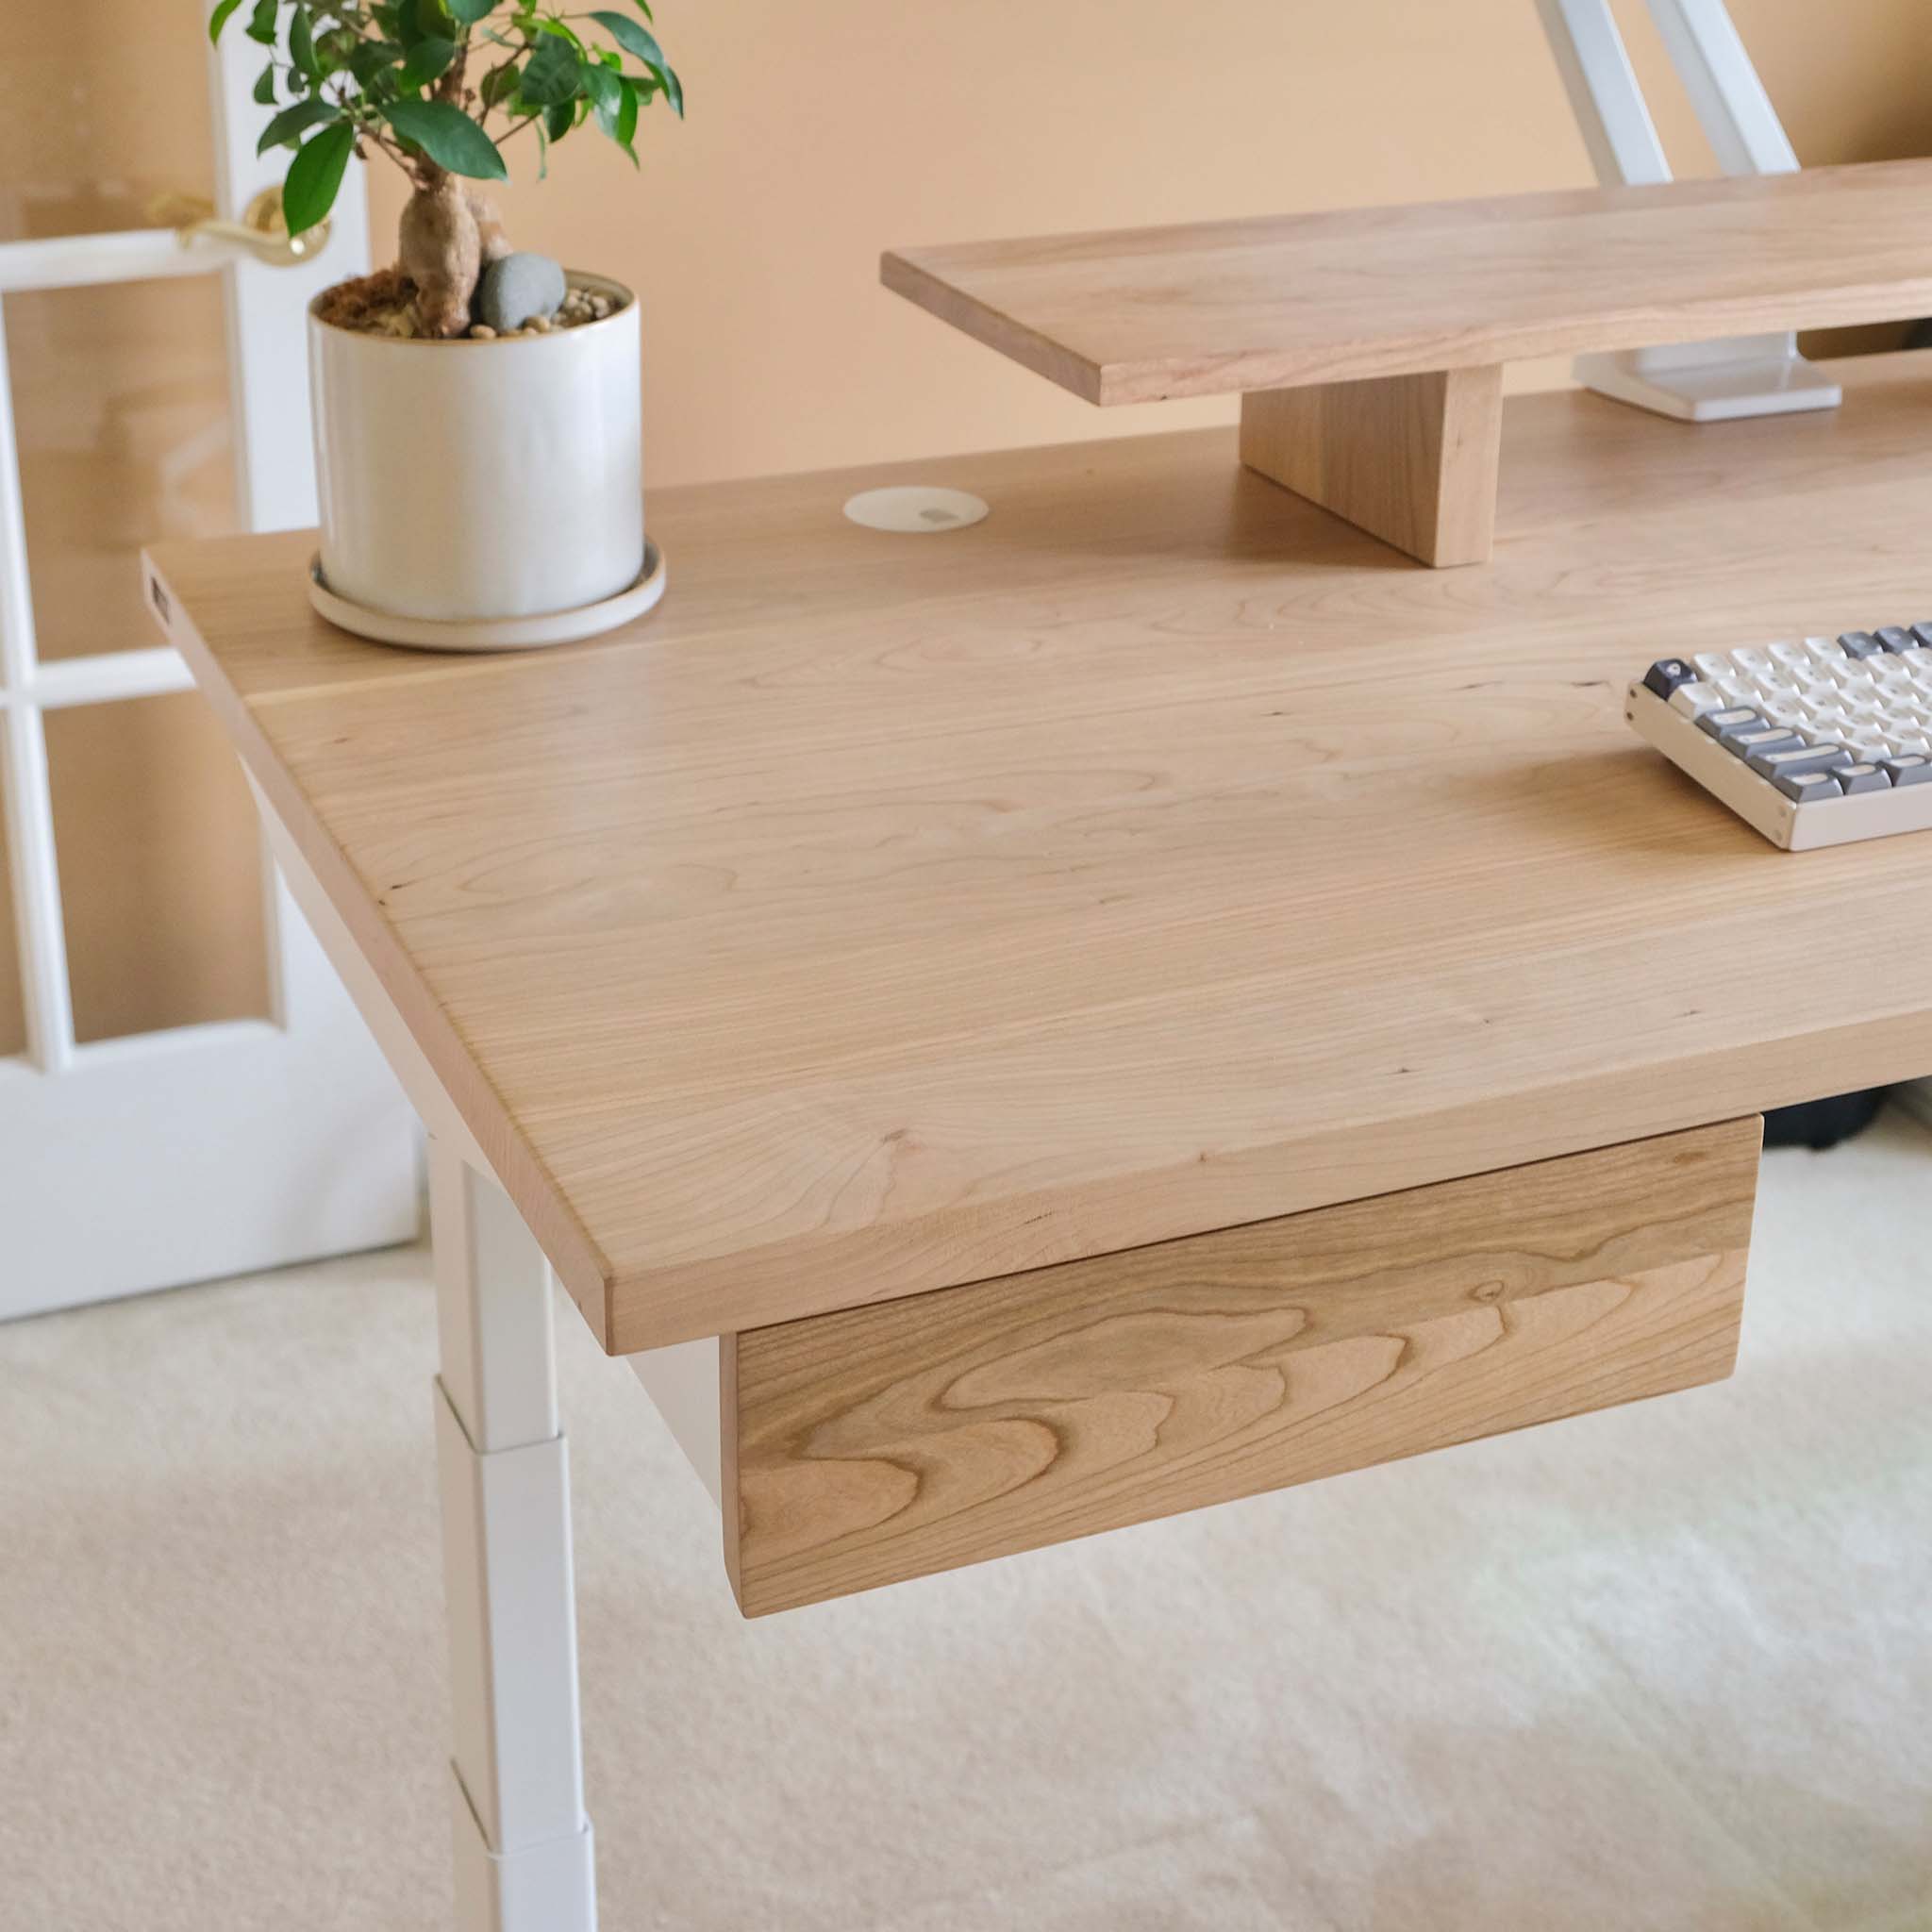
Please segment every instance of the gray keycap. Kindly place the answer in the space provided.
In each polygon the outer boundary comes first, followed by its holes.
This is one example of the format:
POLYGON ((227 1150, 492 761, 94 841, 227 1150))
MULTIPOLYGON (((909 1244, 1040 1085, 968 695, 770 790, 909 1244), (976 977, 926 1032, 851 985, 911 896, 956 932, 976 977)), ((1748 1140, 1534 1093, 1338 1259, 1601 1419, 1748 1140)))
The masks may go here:
POLYGON ((1855 631, 1840 635, 1837 641, 1848 657, 1860 659, 1882 654, 1884 647, 1870 633, 1855 631))
POLYGON ((1887 653, 1900 654, 1919 647, 1919 641, 1908 629, 1899 626, 1883 626, 1873 634, 1887 653))
POLYGON ((1932 648, 1932 619, 1911 625, 1912 630, 1922 646, 1932 648))
POLYGON ((1770 743, 1751 748, 1744 755, 1744 763, 1762 776, 1770 776, 1771 771, 1833 771, 1857 762, 1842 745, 1825 737, 1812 744, 1799 737, 1798 743, 1770 743))
POLYGON ((1695 721, 1699 728, 1722 741, 1729 733, 1763 728, 1770 723, 1753 708, 1742 707, 1705 713, 1695 721))
POLYGON ((1866 792, 1889 791, 1891 787, 1890 778, 1873 763, 1856 762, 1837 771, 1836 775, 1845 795, 1856 795, 1866 792))
POLYGON ((1681 658, 1656 661, 1652 666, 1643 680, 1645 688, 1666 701, 1679 685, 1694 681, 1697 675, 1695 669, 1681 658))
POLYGON ((1776 725, 1767 724, 1761 727, 1721 736, 1719 742, 1724 748, 1748 762, 1761 756, 1778 752, 1802 751, 1808 749, 1804 740, 1796 733, 1776 725))
POLYGON ((1768 746, 1755 749, 1745 754, 1750 768, 1761 776, 1774 777, 1780 774, 1836 771, 1855 762, 1842 745, 1827 743, 1808 746, 1801 742, 1796 746, 1768 746))
POLYGON ((1922 754, 1904 754, 1898 757, 1879 760, 1880 768, 1890 778, 1895 787, 1932 782, 1932 759, 1922 754))
POLYGON ((1772 781, 1778 791, 1800 804, 1843 796, 1838 777, 1823 773, 1780 773, 1772 781))

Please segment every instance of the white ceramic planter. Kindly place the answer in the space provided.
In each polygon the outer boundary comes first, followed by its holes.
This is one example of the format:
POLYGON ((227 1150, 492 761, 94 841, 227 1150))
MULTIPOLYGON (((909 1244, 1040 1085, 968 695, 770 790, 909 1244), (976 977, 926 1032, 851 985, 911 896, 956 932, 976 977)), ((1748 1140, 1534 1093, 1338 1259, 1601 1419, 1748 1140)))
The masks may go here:
POLYGON ((572 611, 614 598, 641 578, 645 557, 641 454, 640 307, 629 290, 604 278, 572 272, 569 282, 622 302, 608 319, 535 337, 425 341, 341 330, 309 313, 308 332, 321 528, 320 571, 328 592, 371 612, 434 621, 503 621, 572 611))

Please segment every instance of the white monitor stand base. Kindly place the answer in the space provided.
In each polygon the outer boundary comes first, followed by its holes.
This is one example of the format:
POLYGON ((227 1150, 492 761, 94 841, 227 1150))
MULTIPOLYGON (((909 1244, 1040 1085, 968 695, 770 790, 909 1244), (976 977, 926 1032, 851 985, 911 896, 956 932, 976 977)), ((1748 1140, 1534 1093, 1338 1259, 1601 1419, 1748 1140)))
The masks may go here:
MULTIPOLYGON (((1779 332, 1577 358, 1574 373, 1586 387, 1623 402, 1679 420, 1702 423, 1837 407, 1841 390, 1799 356, 1792 333, 1779 332)), ((1607 186, 1668 183, 1673 175, 1607 0, 1534 0, 1598 180, 1607 186)), ((1728 175, 1793 172, 1798 159, 1722 0, 1648 0, 1650 13, 1721 168, 1728 175)))
POLYGON ((1836 408, 1841 400, 1841 389, 1799 354, 1790 334, 1769 334, 1578 357, 1572 367, 1578 382, 1595 392, 1677 420, 1703 423, 1836 408))

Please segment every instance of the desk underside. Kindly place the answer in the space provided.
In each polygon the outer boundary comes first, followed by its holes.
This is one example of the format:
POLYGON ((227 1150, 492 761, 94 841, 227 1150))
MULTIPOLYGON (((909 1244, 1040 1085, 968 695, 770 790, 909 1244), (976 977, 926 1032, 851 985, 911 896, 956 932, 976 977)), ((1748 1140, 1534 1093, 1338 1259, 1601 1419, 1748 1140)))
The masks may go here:
POLYGON ((1664 1132, 1932 1069, 1932 844, 1914 837, 1803 856, 1777 853, 1627 733, 1620 695, 1632 672, 1661 654, 1932 615, 1924 452, 1932 441, 1932 360, 1846 363, 1841 411, 1690 429, 1576 393, 1509 404, 1494 563, 1431 574, 1234 464, 1231 432, 1209 431, 655 494, 648 509, 673 584, 656 615, 603 641, 524 658, 447 660, 365 645, 330 631, 304 603, 300 534, 159 549, 180 641, 266 793, 603 1341, 623 1352, 1019 1271, 1664 1132), (976 490, 993 505, 984 525, 927 540, 858 530, 839 514, 853 490, 914 477, 976 490))

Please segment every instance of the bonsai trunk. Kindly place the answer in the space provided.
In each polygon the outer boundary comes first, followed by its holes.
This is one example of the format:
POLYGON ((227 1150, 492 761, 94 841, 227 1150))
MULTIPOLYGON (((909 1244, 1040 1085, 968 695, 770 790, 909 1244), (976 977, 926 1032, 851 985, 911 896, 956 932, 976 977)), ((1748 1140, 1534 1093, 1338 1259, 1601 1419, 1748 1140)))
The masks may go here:
MULTIPOLYGON (((461 336, 470 327, 472 304, 482 266, 509 251, 500 222, 492 206, 446 171, 421 155, 409 168, 415 188, 400 217, 398 265, 415 285, 418 325, 425 336, 443 338, 461 336)), ((465 59, 460 55, 440 79, 435 97, 451 102, 463 101, 465 59)))
POLYGON ((458 337, 470 327, 472 301, 484 258, 476 209, 458 177, 425 163, 416 171, 416 187, 403 211, 399 225, 399 265, 415 284, 418 322, 423 333, 434 337, 458 337))

